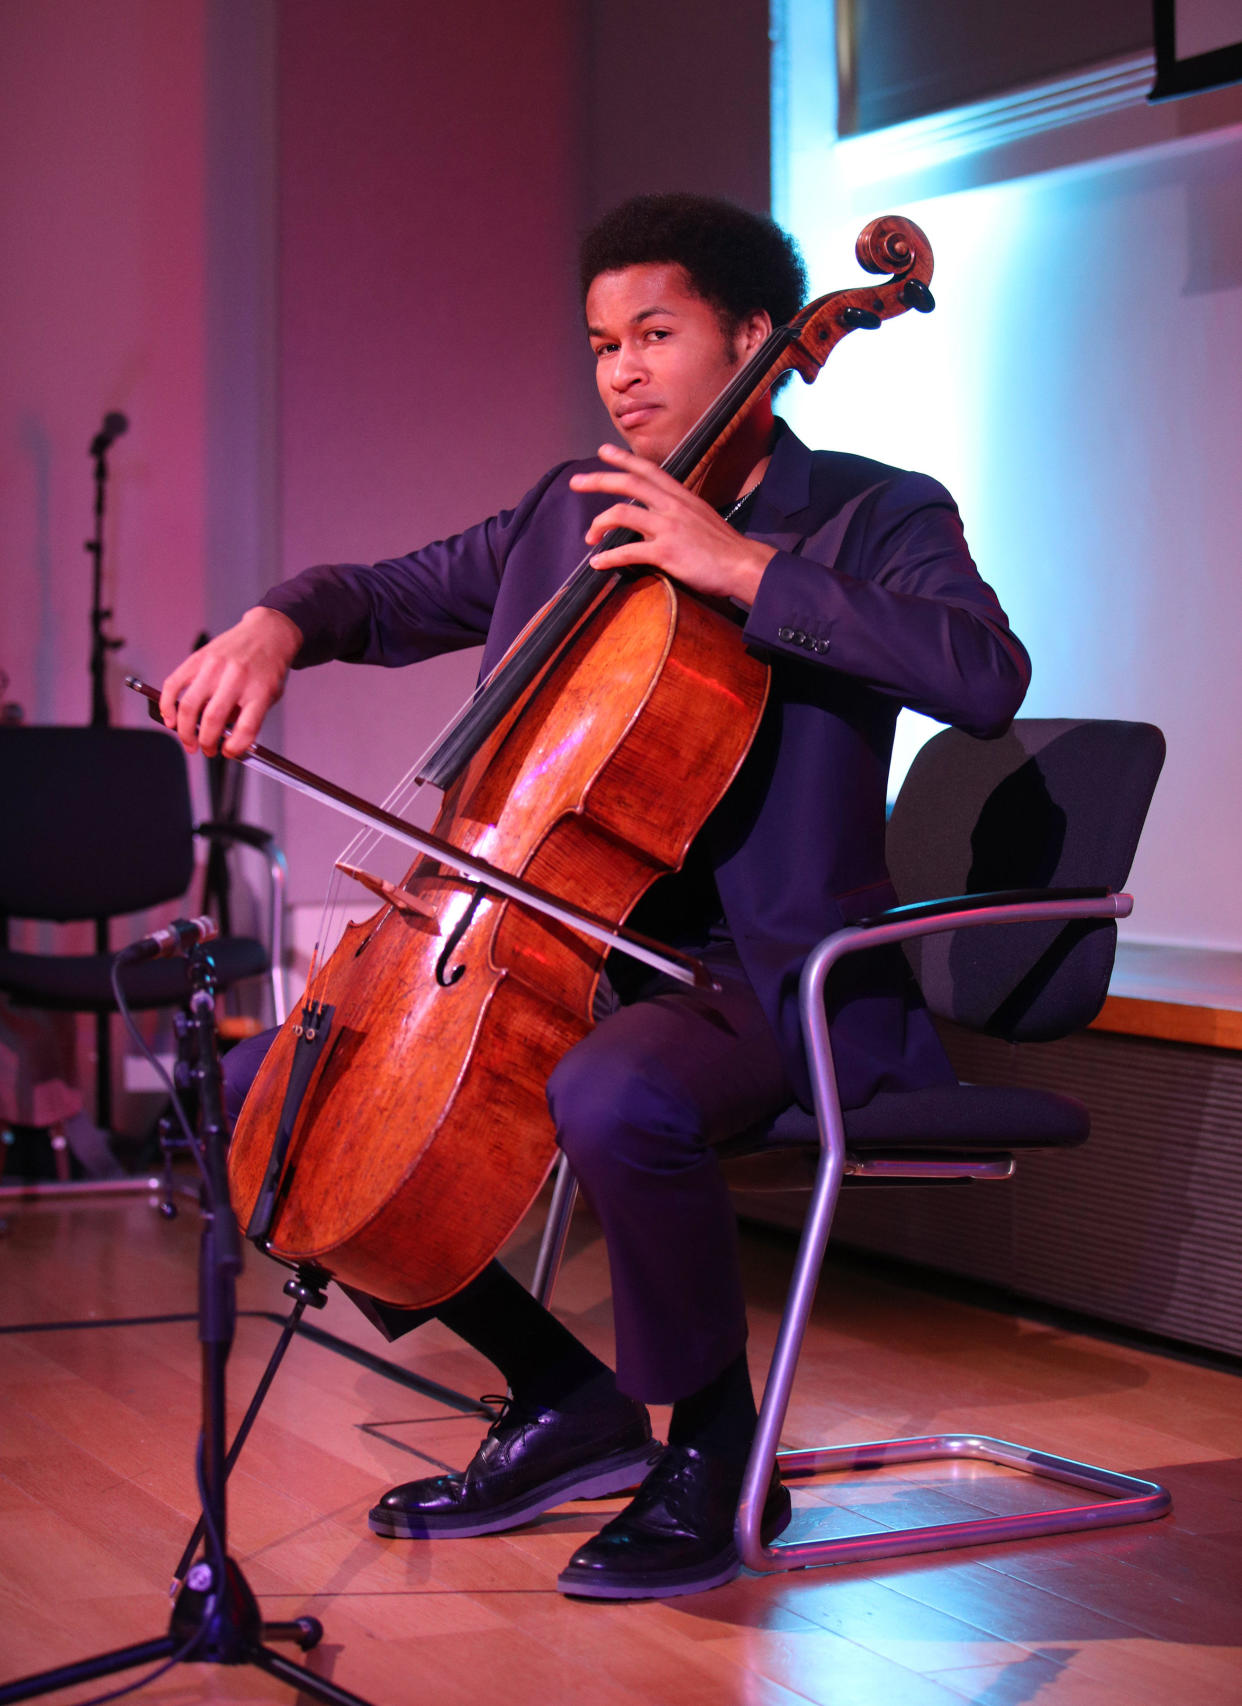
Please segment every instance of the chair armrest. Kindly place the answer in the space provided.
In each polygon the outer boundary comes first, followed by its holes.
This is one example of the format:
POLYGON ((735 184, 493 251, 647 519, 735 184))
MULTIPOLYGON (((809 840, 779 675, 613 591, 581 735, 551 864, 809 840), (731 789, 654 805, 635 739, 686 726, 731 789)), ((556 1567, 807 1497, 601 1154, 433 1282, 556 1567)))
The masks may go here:
POLYGON ((1128 917, 1134 905, 1130 894, 1099 889, 1066 889, 1060 890, 1004 891, 946 898, 894 908, 858 924, 842 928, 820 942, 810 953, 803 971, 804 986, 808 968, 823 962, 823 977, 815 972, 821 990, 828 971, 843 955, 946 931, 990 925, 1097 918, 1114 919, 1128 917))
POLYGON ((1111 893, 1105 886, 1090 887, 1070 887, 982 892, 900 905, 860 920, 861 926, 867 929, 884 924, 938 917, 947 912, 976 911, 1001 905, 1026 905, 1052 903, 1069 900, 1104 899, 1111 893))
POLYGON ((831 1153, 834 1170, 843 1169, 845 1149, 844 1121, 839 1099, 824 996, 826 980, 834 965, 846 955, 946 931, 990 925, 1096 918, 1115 919, 1128 916, 1134 907, 1131 895, 1105 890, 1063 890, 1007 891, 952 897, 894 908, 870 920, 838 930, 815 945, 803 966, 799 994, 800 1016, 820 1134, 826 1160, 831 1153))

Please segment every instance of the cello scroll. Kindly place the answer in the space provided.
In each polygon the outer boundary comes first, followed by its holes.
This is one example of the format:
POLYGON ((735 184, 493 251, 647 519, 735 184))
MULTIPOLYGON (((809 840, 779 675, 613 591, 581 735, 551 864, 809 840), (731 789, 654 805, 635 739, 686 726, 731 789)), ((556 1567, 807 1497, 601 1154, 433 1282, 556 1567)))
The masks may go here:
POLYGON ((699 487, 714 456, 738 428, 749 405, 788 371, 796 370, 807 384, 812 383, 841 339, 853 329, 873 329, 911 309, 924 314, 936 306, 928 285, 933 271, 931 243, 917 224, 900 215, 884 215, 870 222, 859 235, 855 247, 856 259, 865 272, 891 274, 886 282, 833 292, 808 303, 787 325, 775 330, 770 341, 777 353, 763 361, 763 380, 712 437, 710 449, 681 478, 693 491, 699 487))
POLYGON ((874 329, 884 321, 912 309, 923 314, 935 307, 928 285, 934 264, 929 239, 912 220, 888 214, 870 222, 856 239, 855 254, 860 266, 867 272, 892 274, 886 283, 834 292, 809 304, 789 325, 794 338, 789 351, 788 366, 796 368, 807 383, 812 382, 841 338, 854 329, 874 329))

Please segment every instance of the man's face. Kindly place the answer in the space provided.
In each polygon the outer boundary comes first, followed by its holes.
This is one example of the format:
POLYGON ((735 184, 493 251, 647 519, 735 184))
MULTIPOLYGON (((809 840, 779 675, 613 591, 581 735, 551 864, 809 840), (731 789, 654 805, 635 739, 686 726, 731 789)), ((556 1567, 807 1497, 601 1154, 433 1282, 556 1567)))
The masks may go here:
POLYGON ((683 267, 669 264, 645 264, 596 275, 588 290, 585 304, 588 333, 596 362, 596 383, 603 402, 627 447, 638 454, 661 463, 690 429, 734 373, 738 363, 766 334, 766 316, 753 316, 732 337, 726 336, 717 310, 695 292, 683 267))

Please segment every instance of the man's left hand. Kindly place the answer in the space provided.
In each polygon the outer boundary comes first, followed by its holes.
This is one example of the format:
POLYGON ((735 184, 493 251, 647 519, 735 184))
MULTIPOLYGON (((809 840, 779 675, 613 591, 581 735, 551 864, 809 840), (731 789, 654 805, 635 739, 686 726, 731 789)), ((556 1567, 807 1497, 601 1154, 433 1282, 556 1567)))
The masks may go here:
POLYGON ((596 545, 614 528, 625 528, 642 536, 637 541, 601 552, 592 558, 593 567, 606 571, 639 565, 656 568, 702 594, 730 598, 749 608, 753 603, 763 573, 776 548, 744 537, 704 501, 650 461, 612 444, 601 445, 599 457, 610 466, 604 471, 572 475, 570 487, 578 492, 604 492, 631 501, 614 503, 594 519, 585 537, 588 545, 596 545))

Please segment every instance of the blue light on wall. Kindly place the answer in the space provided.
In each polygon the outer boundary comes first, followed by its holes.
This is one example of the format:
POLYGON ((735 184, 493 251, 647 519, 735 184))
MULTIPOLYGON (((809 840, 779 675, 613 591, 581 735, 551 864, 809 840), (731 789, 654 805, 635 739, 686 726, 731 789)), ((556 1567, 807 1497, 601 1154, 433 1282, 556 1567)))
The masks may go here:
MULTIPOLYGON (((1227 111, 1225 90, 1200 128, 1144 101, 1153 74, 1149 55, 1091 68, 1047 87, 838 143, 833 132, 833 45, 819 0, 785 0, 777 9, 774 211, 802 243, 816 294, 859 282, 852 243, 867 220, 886 211, 909 215, 927 231, 935 256, 936 311, 849 336, 812 389, 790 386, 780 407, 808 443, 855 451, 939 477, 957 499, 975 557, 1033 658, 1025 715, 1124 717, 1154 722, 1164 730, 1170 751, 1133 875, 1142 902, 1126 932, 1150 941, 1242 948, 1242 887, 1236 882, 1236 849, 1242 838, 1242 680, 1235 638, 1242 628, 1242 236, 1236 187, 1242 179, 1242 90, 1227 111)), ((929 730, 902 717, 893 783, 929 730)))

